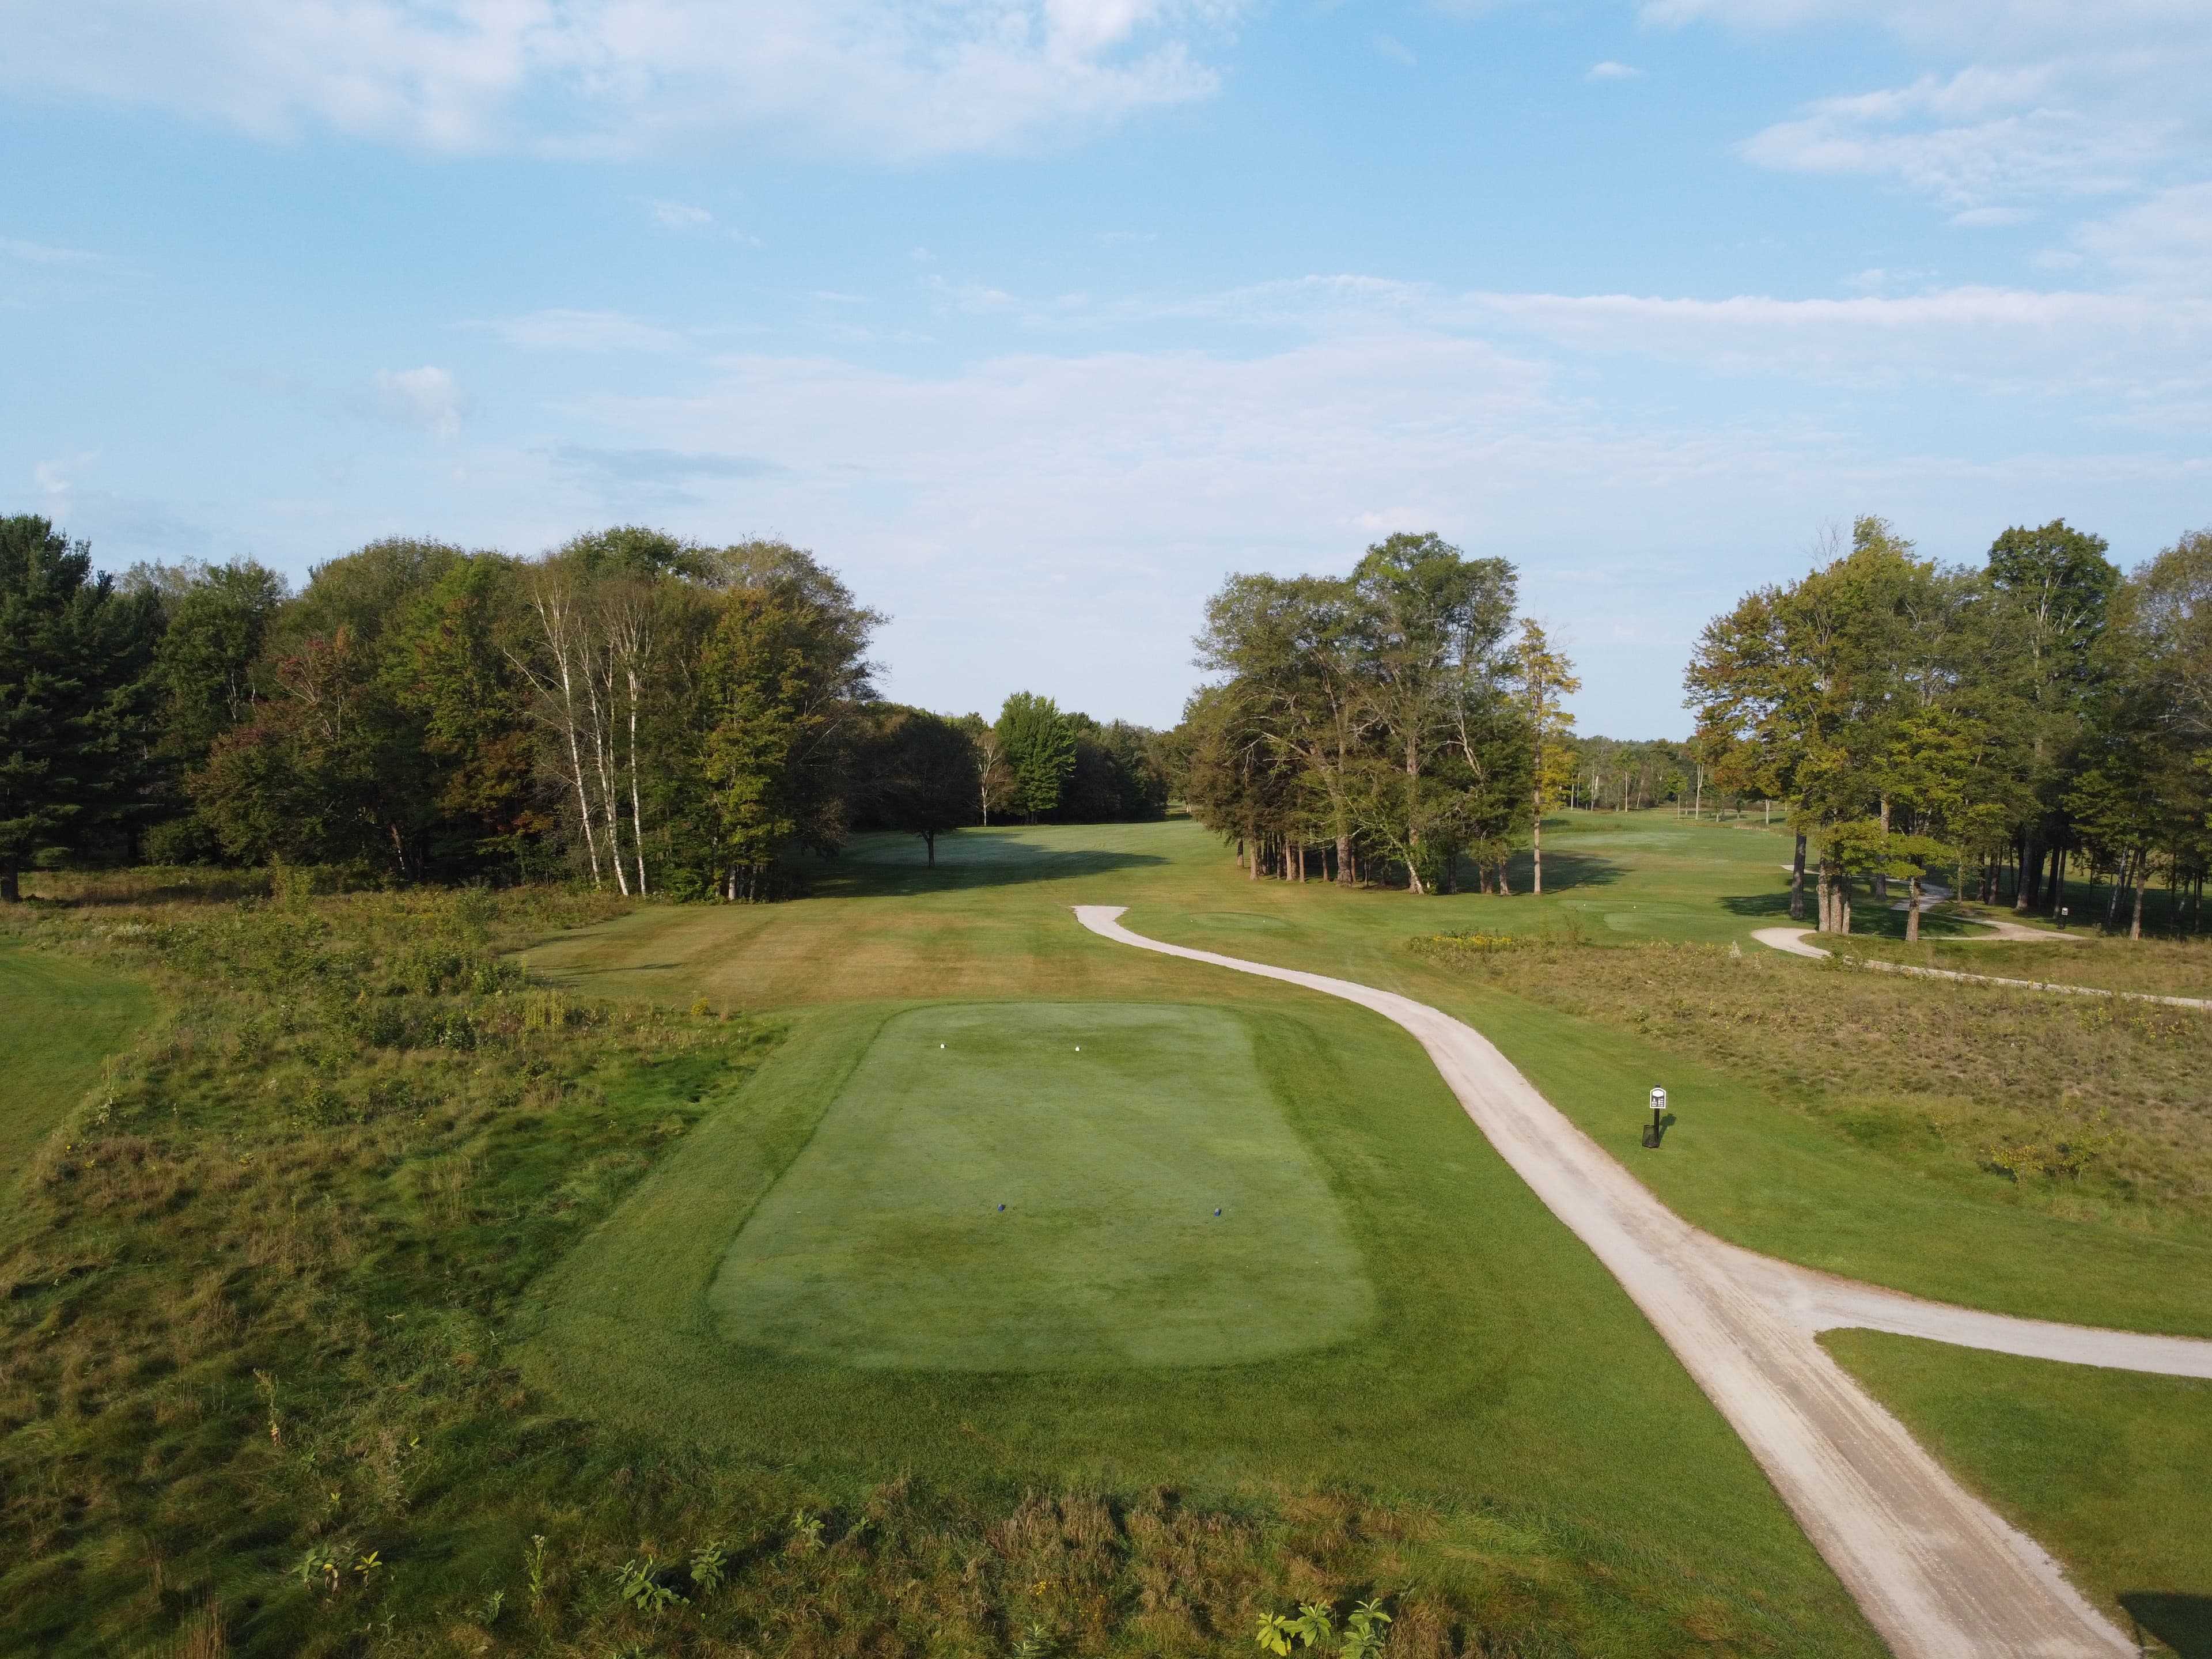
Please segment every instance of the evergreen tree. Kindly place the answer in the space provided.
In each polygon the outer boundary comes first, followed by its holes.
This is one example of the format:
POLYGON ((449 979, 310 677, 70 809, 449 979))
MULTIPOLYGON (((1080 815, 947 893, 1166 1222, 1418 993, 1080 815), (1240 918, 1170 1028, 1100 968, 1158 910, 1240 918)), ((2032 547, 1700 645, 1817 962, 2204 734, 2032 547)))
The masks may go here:
POLYGON ((121 595, 109 576, 94 574, 88 544, 70 541, 41 516, 0 518, 0 902, 17 902, 22 866, 41 850, 82 844, 94 827, 143 813, 138 791, 146 772, 152 659, 161 625, 158 604, 150 594, 121 595))
POLYGON ((1052 699, 1021 691, 1007 697, 993 729, 1014 778, 1014 805, 1031 822, 1058 809, 1076 763, 1075 733, 1052 699))

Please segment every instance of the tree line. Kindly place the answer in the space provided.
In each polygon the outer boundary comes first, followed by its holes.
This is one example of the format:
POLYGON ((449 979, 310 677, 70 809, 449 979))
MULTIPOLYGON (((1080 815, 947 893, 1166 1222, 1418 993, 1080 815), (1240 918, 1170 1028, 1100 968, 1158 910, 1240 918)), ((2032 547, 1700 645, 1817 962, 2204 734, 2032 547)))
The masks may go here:
POLYGON ((1532 847, 1535 890, 1541 891, 1541 820, 1547 807, 1567 799, 1579 762, 1563 698, 1579 688, 1571 665, 1533 620, 1515 617, 1518 574, 1504 558, 1472 558, 1437 535, 1405 533, 1373 544, 1346 577, 1235 575, 1208 602, 1196 662, 1220 678, 1193 696, 1175 735, 1183 798, 1193 816, 1232 844, 1252 878, 1401 881, 1413 893, 1458 890, 1465 866, 1478 890, 1505 891, 1509 854, 1523 843, 1532 847))
POLYGON ((868 647, 883 619, 808 552, 771 540, 709 547, 635 526, 588 533, 536 560, 414 539, 383 539, 316 568, 300 592, 252 560, 94 572, 90 550, 33 514, 0 520, 0 896, 17 898, 23 869, 58 860, 327 864, 407 881, 573 874, 623 893, 731 900, 769 897, 790 884, 795 854, 833 854, 855 829, 892 829, 921 836, 931 864, 939 834, 997 817, 1037 820, 1159 817, 1169 794, 1161 734, 1059 709, 1048 698, 1017 693, 993 721, 904 708, 879 696, 868 647))
POLYGON ((1884 520, 1865 517, 1800 580, 1758 589, 1705 628, 1685 679, 1698 727, 1692 751, 1727 789, 1786 803, 1797 833, 1790 914, 1804 917, 1808 848, 1814 860, 1818 927, 1848 933, 1855 883, 1908 884, 1908 933, 1916 937, 1923 876, 1949 868, 1972 897, 2058 914, 2069 869, 2106 884, 2103 921, 2140 936, 2146 887, 2161 876, 2199 927, 2212 823, 2212 532, 2190 533, 2127 575, 2109 560, 2105 539, 2057 521, 1999 534, 1979 567, 1949 567, 1923 557, 1884 520))

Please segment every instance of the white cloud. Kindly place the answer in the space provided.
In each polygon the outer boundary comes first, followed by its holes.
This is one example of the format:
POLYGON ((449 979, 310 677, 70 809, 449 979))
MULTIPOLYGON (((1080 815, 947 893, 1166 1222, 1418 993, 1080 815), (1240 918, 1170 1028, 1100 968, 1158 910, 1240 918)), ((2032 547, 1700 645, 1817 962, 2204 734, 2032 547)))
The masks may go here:
POLYGON ((33 480, 41 495, 48 499, 51 509, 66 509, 70 499, 75 480, 73 475, 90 468, 97 459, 97 452, 82 452, 65 456, 40 460, 33 465, 33 480))
POLYGON ((0 256, 24 263, 40 264, 72 264, 94 262, 100 257, 88 252, 46 245, 27 240, 0 238, 0 256))
POLYGON ((1644 73, 1642 70, 1612 60, 1605 60, 1592 65, 1586 74, 1585 78, 1592 81, 1607 81, 1640 78, 1644 73))
MULTIPOLYGON (((1869 510, 1889 513, 1944 556, 1972 556, 2004 523, 2066 514, 2109 532, 2130 556, 2212 477, 2212 468, 2124 436, 2103 449, 2070 435, 2044 453, 2047 422, 2019 422, 2016 395, 2098 380, 2118 408, 2170 356, 2203 363, 2212 319, 2098 296, 1963 290, 1893 300, 1811 301, 1442 293, 1414 285, 1352 276, 1279 283, 1185 303, 1227 341, 1290 329, 1288 348, 1009 354, 943 376, 901 374, 821 357, 749 353, 714 360, 711 381, 683 396, 587 398, 560 411, 665 502, 672 526, 706 536, 774 529, 812 544, 898 620, 885 642, 893 694, 948 709, 988 706, 1024 682, 1094 711, 1169 720, 1188 676, 1187 636, 1205 595, 1228 569, 1345 568, 1364 545, 1394 529, 1429 528, 1522 565, 1528 607, 1572 612, 1590 640, 1630 626, 1652 647, 1585 665, 1595 730, 1678 730, 1674 681, 1697 625, 1750 584, 1784 574, 1808 524, 1869 510), (2034 428, 2027 441, 1938 419, 1900 437, 1896 413, 1930 399, 1887 398, 1860 409, 1825 386, 1879 374, 2034 428), (1698 416, 1685 376, 1718 370, 1757 380, 1698 416), (699 456, 774 458, 775 466, 701 470, 699 456), (1633 387, 1661 386, 1663 416, 1635 408, 1633 387)), ((613 486, 573 456, 544 475, 550 507, 580 517, 613 486)), ((2073 422, 2080 407, 2040 405, 2073 422)))
POLYGON ((1418 61, 1415 54, 1395 37, 1386 33, 1378 33, 1372 37, 1371 45, 1377 55, 1405 67, 1415 66, 1418 61))
POLYGON ((554 308, 543 310, 494 323, 471 325, 490 328, 509 344, 530 350, 565 350, 599 353, 614 350, 669 351, 683 346, 683 337, 617 312, 554 308))
POLYGON ((560 154, 629 155, 763 135, 811 150, 902 159, 1016 147, 1213 92, 1216 76, 1193 56, 1193 36, 1230 15, 1238 0, 204 0, 183 7, 161 0, 0 0, 0 84, 167 108, 276 137, 313 125, 443 152, 525 148, 560 154))
MULTIPOLYGON (((2203 295, 2212 284, 2212 184, 2199 184, 2160 191, 2146 201, 2081 228, 2075 234, 2077 244, 2131 285, 2154 292, 2203 295)), ((2065 256, 2053 252, 2053 263, 2065 256)))
POLYGON ((2148 111, 2135 118, 2089 108, 2055 84, 2060 78, 2047 66, 2002 70, 1971 67, 1945 79, 1928 75, 1901 88, 1820 100, 1802 118, 1771 125, 1743 143, 1742 154, 1759 165, 1786 170, 1891 176, 1949 206, 1970 210, 2007 199, 2127 191, 2167 150, 2171 136, 2166 124, 2148 111))
POLYGON ((448 440, 457 435, 465 417, 473 409, 473 398, 447 369, 427 366, 403 371, 379 371, 370 380, 368 407, 381 418, 430 433, 438 439, 448 440))
MULTIPOLYGON (((1886 33, 1930 67, 1905 85, 1819 100, 1748 138, 1741 150, 1753 161, 1778 169, 1893 178, 1965 216, 2019 203, 2133 191, 2157 179, 2161 168, 2200 167, 2212 125, 2201 89, 2212 70, 2212 35, 2201 0, 1650 0, 1641 9, 1646 21, 1677 25, 1705 21, 1741 29, 1775 30, 1815 22, 1859 22, 1886 33)), ((1962 216, 1961 224, 1994 222, 1962 216)))
POLYGON ((695 228, 713 223, 714 216, 709 210, 679 202, 666 200, 655 200, 651 204, 653 216, 657 223, 667 228, 681 229, 695 228))

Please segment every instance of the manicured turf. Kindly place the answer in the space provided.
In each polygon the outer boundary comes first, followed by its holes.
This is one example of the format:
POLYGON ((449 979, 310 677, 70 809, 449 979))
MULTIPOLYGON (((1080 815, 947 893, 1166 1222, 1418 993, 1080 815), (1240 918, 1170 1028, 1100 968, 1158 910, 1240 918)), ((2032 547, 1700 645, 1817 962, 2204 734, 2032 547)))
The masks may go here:
MULTIPOLYGON (((934 872, 921 868, 918 842, 868 836, 821 872, 817 897, 775 907, 642 908, 530 953, 531 969, 585 990, 689 1000, 702 993, 733 1008, 778 1008, 836 1000, 994 996, 1181 1001, 1199 995, 1311 1003, 1303 994, 1259 990, 1251 980, 1106 944, 1073 923, 1071 903, 1126 903, 1131 927, 1170 941, 1340 975, 1419 997, 1475 1024, 1565 1110, 1687 1218, 1748 1247, 1920 1294, 2022 1314, 2212 1336, 2212 1237, 2179 1223, 2148 1232, 2140 1216, 2113 1222, 2024 1205, 2016 1188, 1996 1177, 1963 1187, 1899 1145, 1869 1145, 1809 1116, 1782 1092, 1681 1058, 1648 1031, 1574 1018, 1419 957, 1405 947, 1410 933, 1474 929, 1601 939, 1644 934, 1760 950, 1750 930, 1786 919, 1788 837, 1758 824, 1696 824, 1660 813, 1573 815, 1547 832, 1547 895, 1532 897, 1522 867, 1511 897, 1463 895, 1417 901, 1402 893, 1244 879, 1214 840, 1190 823, 963 831, 944 841, 934 872), (1662 1158, 1636 1157, 1646 1091, 1656 1081, 1677 1091, 1680 1119, 1662 1158)), ((1967 988, 1927 983, 1928 1018, 1941 1018, 1967 988)), ((1804 997, 1821 995, 1821 963, 1790 964, 1804 997)))
POLYGON ((2057 1554, 2127 1627, 2163 1642, 2186 1659, 2212 1656, 2212 1381, 2142 1375, 1996 1355, 1863 1331, 1838 1331, 1823 1339, 1839 1360, 1869 1385, 1947 1465, 2001 1512, 2057 1554))
POLYGON ((140 987, 58 956, 0 941, 0 1187, 10 1186, 46 1138, 98 1079, 103 1061, 152 1015, 151 1000, 140 987))
MULTIPOLYGON (((1349 1247, 1367 1261, 1374 1313, 1351 1337, 1257 1362, 1131 1369, 1120 1355, 1092 1366, 1026 1371, 894 1369, 838 1363, 732 1342, 711 1294, 734 1237, 859 1078, 885 1025, 922 1030, 973 1008, 846 1003, 793 1012, 787 1036, 755 1077, 710 1113, 545 1282, 522 1371, 571 1411, 656 1441, 729 1451, 841 1492, 902 1473, 963 1492, 1170 1490, 1239 1508, 1283 1492, 1351 1487, 1397 1504, 1484 1513, 1555 1540, 1565 1527, 1624 1595, 1576 1638, 1583 1652, 1639 1654, 1708 1643, 1796 1653, 1873 1653, 1879 1649, 1747 1454, 1609 1277, 1489 1150, 1410 1037, 1358 1010, 1255 982, 1256 999, 1177 1012, 1193 1032, 1212 1023, 1244 1030, 1267 1096, 1326 1175, 1349 1247)), ((1338 1293, 1307 1268, 1240 1316, 1276 1331, 1310 1316, 1339 1329, 1338 1293)), ((1485 1571, 1512 1572, 1512 1553, 1476 1544, 1485 1571)), ((1190 1081, 1173 1073, 1152 1081, 1170 1093, 1190 1081)))
POLYGON ((1348 1340, 1371 1314, 1374 1295, 1327 1182, 1260 1076, 1248 1026, 1221 1008, 1121 1004, 996 1003, 919 1009, 886 1021, 796 1161, 746 1221, 718 1272, 709 1299, 726 1337, 784 1354, 872 1366, 993 1370, 1231 1364, 1272 1358, 1348 1340))
MULTIPOLYGON (((823 1072, 804 1089, 779 1087, 716 1119, 577 1261, 537 1362, 575 1399, 641 1423, 655 1414, 793 1458, 832 1443, 927 1462, 971 1430, 998 1449, 992 1469, 1150 1479, 1370 1479, 1404 1489, 1510 1494, 1643 1538, 1662 1513, 1703 1547, 1736 1528, 1705 1472, 1654 1459, 1658 1443, 1711 1417, 1701 1399, 1660 1424, 1608 1386, 1621 1373, 1680 1376, 1671 1359, 1641 1370, 1649 1330, 1609 1285, 1570 1293, 1583 1253, 1472 1135, 1417 1050, 1370 1017, 1285 988, 1098 941, 1073 923, 1072 903, 1127 904, 1130 926, 1158 938, 1398 989, 1470 1021, 1678 1212, 1725 1237, 1798 1261, 1947 1300, 2049 1317, 2212 1335, 2212 1240, 2187 1219, 2028 1204, 2017 1187, 1917 1157, 1911 1137, 1873 1137, 1805 1111, 1784 1091, 1684 1057, 1647 1027, 1576 1018, 1409 951, 1411 934, 1472 930, 1620 940, 1668 937, 1759 951, 1750 931, 1786 920, 1788 838, 1756 824, 1688 823, 1664 813, 1573 816, 1547 830, 1547 895, 1516 866, 1514 895, 1434 897, 1244 878, 1215 841, 1189 823, 964 831, 941 842, 937 872, 898 837, 862 837, 802 902, 743 910, 647 908, 532 951, 532 969, 585 989, 769 1009, 964 997, 1173 1003, 1212 999, 1273 1022, 1259 1051, 1300 1133, 1321 1158, 1376 1280, 1378 1318, 1350 1360, 1330 1353, 1281 1361, 1259 1382, 1232 1369, 1202 1398, 1171 1374, 1140 1395, 940 1387, 871 1394, 857 1372, 738 1368, 709 1328, 703 1291, 744 1210, 791 1158, 870 1038, 851 1005, 811 1013, 761 1082, 788 1066, 823 1072), (1674 1091, 1679 1119, 1660 1154, 1639 1152, 1644 1091, 1656 1081, 1674 1091), (1496 1378, 1494 1399, 1454 1392, 1475 1375, 1496 1378), (1388 1206, 1370 1184, 1377 1164, 1394 1171, 1388 1206), (699 1161, 713 1136, 726 1148, 720 1170, 699 1161)), ((1784 963, 1783 994, 1815 999, 1832 969, 1784 963)), ((1960 1018, 1961 988, 1928 983, 1925 1018, 1960 1018)))

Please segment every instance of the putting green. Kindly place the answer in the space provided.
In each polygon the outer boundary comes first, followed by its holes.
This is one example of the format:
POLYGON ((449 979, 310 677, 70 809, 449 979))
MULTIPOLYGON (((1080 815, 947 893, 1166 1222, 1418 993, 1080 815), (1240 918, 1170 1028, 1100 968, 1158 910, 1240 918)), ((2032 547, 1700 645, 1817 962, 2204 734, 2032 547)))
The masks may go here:
POLYGON ((786 1355, 860 1366, 979 1370, 1231 1364, 1318 1348, 1352 1336, 1370 1316, 1374 1293, 1327 1182, 1261 1076, 1247 1024, 1224 1009, 1176 1005, 1000 1003, 919 1008, 887 1021, 798 1158, 738 1232, 710 1289, 710 1306, 726 1339, 786 1355))

